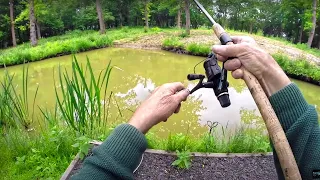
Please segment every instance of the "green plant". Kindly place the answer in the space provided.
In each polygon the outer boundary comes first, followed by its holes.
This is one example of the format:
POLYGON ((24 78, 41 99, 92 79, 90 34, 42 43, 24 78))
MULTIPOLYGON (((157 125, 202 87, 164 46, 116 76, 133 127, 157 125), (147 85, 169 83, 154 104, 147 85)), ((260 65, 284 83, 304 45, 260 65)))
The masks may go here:
POLYGON ((189 35, 188 35, 184 30, 179 36, 179 37, 184 38, 191 36, 189 35))
POLYGON ((75 56, 72 65, 72 72, 70 77, 67 72, 62 72, 61 67, 59 69, 59 81, 61 85, 61 89, 56 88, 56 98, 58 106, 58 109, 61 113, 65 122, 72 128, 76 131, 84 135, 88 135, 92 138, 95 127, 106 127, 107 119, 106 106, 107 98, 107 94, 106 96, 110 76, 112 68, 110 62, 105 70, 101 71, 97 79, 96 79, 91 66, 88 58, 87 57, 86 67, 84 68, 80 65, 75 56), (59 96, 59 92, 61 92, 61 96, 59 96), (101 99, 101 94, 103 95, 101 99))
POLYGON ((176 37, 172 37, 165 39, 162 44, 162 47, 167 48, 173 48, 184 49, 184 47, 183 43, 180 42, 180 38, 176 37))
POLYGON ((0 83, 1 87, 0 94, 0 101, 2 104, 0 107, 0 124, 16 127, 20 127, 21 126, 28 130, 34 118, 35 101, 38 93, 39 86, 38 85, 35 93, 33 97, 33 105, 31 109, 28 104, 29 100, 28 81, 29 77, 28 76, 28 67, 23 66, 22 75, 22 81, 21 85, 22 89, 21 88, 22 93, 20 94, 16 87, 14 83, 14 75, 11 76, 6 69, 5 72, 4 79, 0 83))
POLYGON ((209 45, 205 45, 201 44, 191 43, 192 44, 188 44, 186 48, 186 49, 190 54, 195 55, 202 56, 206 56, 210 53, 211 49, 210 51, 210 47, 209 45))
POLYGON ((185 169, 189 169, 191 165, 191 153, 188 151, 181 151, 177 150, 176 152, 177 154, 177 158, 172 164, 173 166, 177 166, 178 168, 185 169))
POLYGON ((87 155, 88 155, 89 151, 92 146, 92 144, 90 144, 90 139, 84 136, 81 136, 76 139, 77 142, 76 143, 72 145, 72 147, 77 148, 79 151, 79 156, 82 161, 87 155))

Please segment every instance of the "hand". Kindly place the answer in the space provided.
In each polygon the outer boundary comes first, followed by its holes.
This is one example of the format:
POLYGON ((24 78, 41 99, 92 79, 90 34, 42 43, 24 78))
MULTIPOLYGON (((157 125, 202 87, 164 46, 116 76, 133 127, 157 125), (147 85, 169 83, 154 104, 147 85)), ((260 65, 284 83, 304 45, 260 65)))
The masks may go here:
POLYGON ((155 125, 163 121, 167 121, 168 118, 175 113, 180 112, 181 102, 186 100, 189 95, 189 91, 185 89, 182 83, 176 83, 165 84, 158 88, 150 95, 148 99, 144 101, 134 114, 129 123, 130 124, 135 127, 143 133, 145 133, 155 125))
POLYGON ((223 46, 221 45, 213 46, 213 51, 217 56, 220 61, 224 62, 230 57, 234 58, 232 60, 228 60, 225 64, 225 68, 230 71, 232 71, 232 75, 235 79, 239 79, 243 78, 243 72, 242 68, 244 68, 253 74, 259 81, 267 95, 271 96, 291 83, 289 78, 286 75, 281 68, 272 57, 271 55, 267 53, 263 50, 259 48, 255 40, 249 37, 231 37, 235 45, 227 45, 223 46))

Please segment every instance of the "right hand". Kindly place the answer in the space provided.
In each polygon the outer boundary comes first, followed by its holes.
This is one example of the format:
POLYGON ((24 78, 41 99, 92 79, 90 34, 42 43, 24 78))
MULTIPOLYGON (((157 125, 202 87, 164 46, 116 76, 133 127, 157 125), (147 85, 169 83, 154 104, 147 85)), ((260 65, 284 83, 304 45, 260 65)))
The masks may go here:
POLYGON ((232 71, 233 78, 239 79, 243 78, 244 73, 243 68, 252 73, 259 81, 268 96, 271 96, 291 83, 289 78, 286 75, 281 68, 272 57, 272 56, 263 50, 259 48, 255 40, 249 37, 231 37, 235 45, 217 45, 213 46, 213 53, 217 54, 218 60, 223 62, 227 61, 225 65, 226 70, 232 71), (234 58, 228 61, 226 60, 230 57, 234 58))

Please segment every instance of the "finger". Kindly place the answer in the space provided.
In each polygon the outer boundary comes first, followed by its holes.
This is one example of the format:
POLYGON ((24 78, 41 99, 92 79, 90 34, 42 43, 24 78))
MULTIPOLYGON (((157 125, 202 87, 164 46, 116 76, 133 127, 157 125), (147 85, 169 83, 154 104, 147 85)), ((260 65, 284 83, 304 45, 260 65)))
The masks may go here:
POLYGON ((212 49, 214 53, 220 55, 220 56, 229 57, 238 57, 245 50, 243 44, 236 44, 232 45, 214 45, 212 49))
POLYGON ((163 85, 165 86, 163 87, 168 88, 174 91, 174 93, 178 92, 186 88, 184 86, 181 82, 174 82, 176 83, 171 83, 163 85))
POLYGON ((225 69, 227 69, 229 71, 234 71, 240 68, 241 68, 242 64, 240 60, 237 58, 236 58, 226 61, 224 65, 225 69))
POLYGON ((244 74, 243 71, 244 70, 238 69, 232 72, 232 76, 236 79, 242 79, 244 74))
POLYGON ((176 100, 180 103, 183 101, 186 101, 187 98, 190 94, 189 90, 185 89, 183 90, 178 92, 174 95, 173 95, 176 100))
POLYGON ((218 54, 216 54, 216 56, 218 60, 218 61, 225 62, 228 58, 229 57, 225 57, 218 54))
POLYGON ((234 44, 240 44, 245 42, 250 43, 255 43, 255 40, 253 38, 246 36, 231 36, 231 38, 234 44))
POLYGON ((177 114, 180 112, 181 107, 181 103, 180 103, 174 113, 177 114))

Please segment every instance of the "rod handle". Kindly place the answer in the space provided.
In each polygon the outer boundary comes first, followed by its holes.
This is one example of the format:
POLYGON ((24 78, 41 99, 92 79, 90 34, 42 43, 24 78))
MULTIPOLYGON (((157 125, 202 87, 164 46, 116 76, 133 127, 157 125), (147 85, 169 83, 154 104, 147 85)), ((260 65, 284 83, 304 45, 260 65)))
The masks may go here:
MULTIPOLYGON (((244 68, 242 68, 244 74, 243 78, 251 93, 257 105, 265 123, 271 140, 274 146, 276 152, 278 156, 279 160, 284 176, 286 180, 300 180, 302 179, 294 156, 292 150, 277 116, 272 107, 269 100, 259 82, 255 76, 244 68)), ((220 24, 216 23, 213 26, 214 33, 220 40, 222 45, 232 45, 234 44, 231 38, 222 27, 220 24)))

